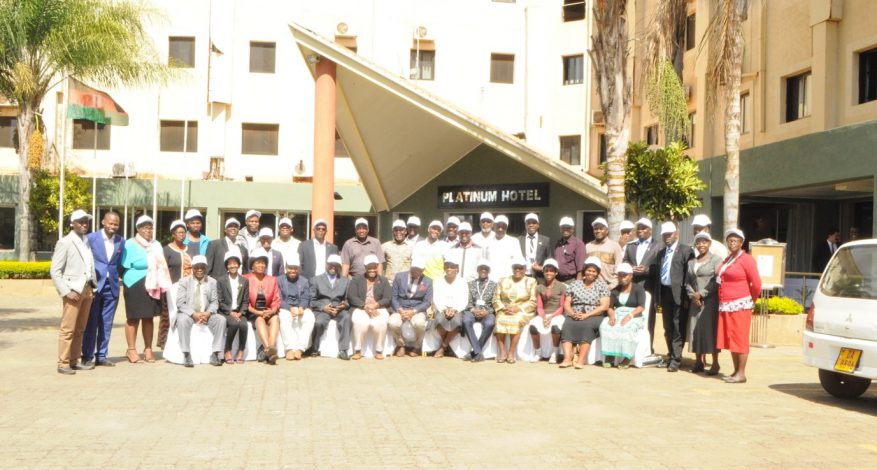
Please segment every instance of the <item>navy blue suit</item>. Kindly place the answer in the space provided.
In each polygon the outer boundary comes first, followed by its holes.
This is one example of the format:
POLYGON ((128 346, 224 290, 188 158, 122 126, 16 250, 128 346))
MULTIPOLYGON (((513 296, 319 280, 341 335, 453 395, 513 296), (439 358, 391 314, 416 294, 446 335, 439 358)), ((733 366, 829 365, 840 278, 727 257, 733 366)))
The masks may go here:
POLYGON ((87 234, 87 241, 93 253, 96 274, 97 286, 83 338, 82 347, 82 362, 91 361, 96 355, 98 360, 102 361, 106 359, 113 321, 118 304, 119 296, 122 252, 124 244, 124 238, 116 233, 113 238, 113 248, 112 255, 107 259, 104 241, 103 230, 87 234))

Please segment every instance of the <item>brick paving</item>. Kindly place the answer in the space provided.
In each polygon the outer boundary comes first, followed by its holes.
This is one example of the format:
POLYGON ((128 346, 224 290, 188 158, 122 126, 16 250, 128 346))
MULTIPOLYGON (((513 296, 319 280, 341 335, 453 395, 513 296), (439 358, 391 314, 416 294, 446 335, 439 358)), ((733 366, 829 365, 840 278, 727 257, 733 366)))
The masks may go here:
MULTIPOLYGON (((877 410, 877 387, 855 402, 836 401, 821 390, 815 370, 801 364, 799 347, 753 350, 749 384, 732 385, 686 372, 670 374, 661 369, 623 370, 595 368, 561 370, 546 364, 471 364, 453 359, 398 359, 351 362, 323 359, 279 363, 275 368, 255 363, 221 367, 199 366, 192 370, 166 363, 130 364, 124 362, 125 343, 119 311, 110 352, 118 366, 64 376, 55 373, 59 303, 53 296, 22 297, 5 292, 0 301, 0 467, 7 468, 182 468, 373 467, 420 468, 506 467, 513 468, 694 468, 715 467, 874 468, 877 464, 877 438, 873 432, 877 410)), ((731 368, 729 355, 724 353, 720 361, 725 372, 731 368)))

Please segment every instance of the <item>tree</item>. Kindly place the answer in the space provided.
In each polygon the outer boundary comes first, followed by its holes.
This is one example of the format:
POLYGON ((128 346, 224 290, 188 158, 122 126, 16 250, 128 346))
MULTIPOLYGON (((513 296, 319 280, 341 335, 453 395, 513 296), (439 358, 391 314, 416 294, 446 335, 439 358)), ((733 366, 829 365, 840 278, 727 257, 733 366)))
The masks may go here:
MULTIPOLYGON (((30 206, 33 216, 44 235, 57 233, 58 227, 59 191, 60 179, 58 175, 43 169, 37 169, 32 176, 32 189, 30 193, 30 206)), ((66 220, 75 209, 91 207, 91 181, 67 170, 65 170, 65 185, 64 202, 65 212, 62 219, 66 220)))
POLYGON ((25 261, 29 258, 31 247, 32 218, 29 201, 33 174, 29 164, 30 148, 37 118, 41 113, 41 104, 49 90, 70 76, 108 86, 120 84, 133 85, 163 81, 170 76, 170 69, 159 61, 144 28, 143 19, 153 12, 139 4, 109 0, 0 0, 0 92, 17 104, 19 172, 19 222, 18 241, 19 259, 25 261))
POLYGON ((631 80, 628 68, 628 33, 626 19, 627 0, 596 0, 593 9, 595 32, 592 38, 593 46, 590 51, 590 56, 596 68, 597 89, 605 125, 605 134, 607 141, 607 163, 605 173, 605 178, 608 189, 609 208, 608 219, 612 236, 617 237, 619 230, 619 224, 625 219, 625 192, 624 187, 626 156, 630 135, 629 125, 631 102, 631 80))
POLYGON ((676 141, 688 136, 691 127, 688 115, 688 110, 680 75, 682 67, 682 42, 684 35, 687 16, 687 0, 662 0, 656 4, 654 17, 646 29, 645 46, 646 51, 641 74, 645 84, 645 94, 651 113, 656 117, 669 142, 676 141))

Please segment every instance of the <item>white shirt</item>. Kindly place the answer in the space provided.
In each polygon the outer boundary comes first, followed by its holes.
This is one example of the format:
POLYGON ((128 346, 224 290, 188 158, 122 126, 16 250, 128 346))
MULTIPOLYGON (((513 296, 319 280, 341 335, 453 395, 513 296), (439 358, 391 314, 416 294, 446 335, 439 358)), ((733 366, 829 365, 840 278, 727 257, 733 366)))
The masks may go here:
POLYGON ((490 280, 497 281, 512 274, 512 268, 511 264, 514 259, 522 257, 519 240, 510 236, 506 235, 501 238, 494 238, 490 244, 484 250, 485 254, 491 265, 490 280))
POLYGON ((679 243, 677 239, 672 245, 668 247, 662 264, 661 271, 659 271, 659 276, 661 284, 668 287, 672 285, 671 274, 670 270, 672 259, 676 252, 678 248, 679 243), (664 273, 664 269, 666 269, 666 273, 664 273), (660 274, 666 274, 663 276, 660 274))
POLYGON ((444 275, 433 282, 433 304, 436 311, 441 311, 450 308, 460 312, 465 309, 468 304, 469 296, 468 285, 466 281, 457 275, 454 282, 450 284, 446 281, 444 275))
POLYGON ((227 246, 227 252, 235 254, 243 263, 243 259, 240 247, 235 240, 231 240, 226 236, 224 239, 227 246))
POLYGON ((301 242, 292 236, 288 241, 283 241, 278 237, 273 240, 271 245, 272 249, 274 249, 282 253, 284 260, 289 259, 291 254, 297 254, 298 248, 301 242))
POLYGON ((652 241, 650 238, 645 240, 638 240, 635 242, 637 244, 636 249, 636 261, 637 265, 641 265, 644 257, 652 241))
POLYGON ((491 230, 486 236, 485 236, 481 230, 477 233, 473 234, 471 238, 473 242, 477 245, 481 246, 482 248, 486 248, 495 238, 495 232, 491 230))
POLYGON ((318 240, 314 239, 315 263, 315 276, 320 275, 326 272, 326 252, 327 246, 324 238, 322 245, 318 240))
POLYGON ((237 302, 239 290, 239 285, 237 281, 239 274, 233 278, 229 275, 228 278, 230 285, 231 295, 232 301, 231 306, 231 310, 235 312, 235 308, 239 305, 237 302))
POLYGON ((532 275, 532 265, 536 260, 536 250, 538 246, 538 233, 531 235, 525 235, 524 241, 525 247, 525 258, 527 261, 526 275, 532 275))
POLYGON ((448 249, 449 252, 454 251, 458 251, 459 253, 458 258, 460 262, 459 276, 468 282, 478 278, 478 273, 477 268, 483 255, 483 249, 474 243, 468 247, 464 247, 459 244, 448 249))
POLYGON ((408 237, 406 236, 404 243, 409 245, 414 246, 420 241, 423 239, 418 235, 413 237, 408 237))
POLYGON ((114 241, 112 237, 108 237, 106 232, 104 230, 100 230, 103 238, 104 246, 108 263, 111 258, 114 250, 114 241))

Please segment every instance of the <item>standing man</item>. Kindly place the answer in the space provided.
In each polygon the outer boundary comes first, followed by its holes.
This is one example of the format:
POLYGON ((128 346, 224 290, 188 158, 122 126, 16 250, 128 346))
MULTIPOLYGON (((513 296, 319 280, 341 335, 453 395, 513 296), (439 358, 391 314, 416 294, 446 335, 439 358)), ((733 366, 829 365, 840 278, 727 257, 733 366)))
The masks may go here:
POLYGON ((459 241, 458 231, 460 223, 460 219, 455 216, 451 216, 446 220, 445 226, 446 236, 444 240, 447 243, 448 247, 452 247, 456 245, 459 241))
POLYGON ((414 246, 412 258, 417 258, 423 260, 425 264, 424 275, 434 281, 444 276, 444 255, 448 246, 446 242, 440 240, 441 234, 443 227, 439 220, 434 220, 429 224, 426 239, 420 241, 414 246))
POLYGON ((369 235, 369 226, 368 221, 364 218, 358 218, 355 222, 355 236, 346 241, 341 250, 342 268, 341 275, 346 278, 364 274, 365 268, 363 261, 366 255, 371 254, 375 255, 379 259, 378 274, 382 275, 383 271, 384 255, 379 240, 369 235))
POLYGON ((96 286, 94 257, 85 236, 88 230, 92 216, 78 208, 70 216, 71 230, 62 238, 56 244, 51 263, 50 274, 56 289, 63 301, 63 305, 59 336, 58 374, 74 375, 76 370, 89 370, 95 367, 93 363, 77 364, 82 351, 83 335, 89 316, 90 309, 93 299, 93 290, 96 286))
POLYGON ((835 251, 837 251, 839 240, 839 229, 833 228, 828 231, 825 239, 817 243, 813 252, 813 271, 815 272, 822 273, 835 251))
POLYGON ((412 256, 413 246, 406 242, 406 223, 400 219, 393 223, 392 230, 393 240, 385 242, 382 246, 382 251, 384 252, 386 265, 384 271, 387 279, 393 280, 398 272, 406 272, 410 267, 412 256))
POLYGON ((337 246, 331 243, 326 240, 327 228, 327 224, 325 220, 321 219, 316 219, 313 224, 312 233, 312 238, 303 242, 299 245, 298 252, 301 264, 301 274, 304 278, 309 280, 318 275, 323 274, 326 270, 326 261, 329 256, 340 253, 337 246))
POLYGON ((648 330, 650 335, 650 346, 651 354, 654 354, 653 342, 654 344, 655 315, 658 296, 656 287, 658 270, 655 265, 658 253, 661 249, 660 245, 652 240, 652 222, 646 218, 641 218, 636 223, 636 232, 637 240, 628 243, 625 247, 623 261, 633 266, 633 283, 640 286, 647 292, 651 294, 653 300, 650 305, 649 310, 648 330))
POLYGON ((483 249, 486 249, 489 244, 493 241, 495 235, 493 231, 494 219, 493 215, 489 212, 483 212, 481 215, 479 220, 481 231, 472 235, 472 241, 483 249))
MULTIPOLYGON (((693 236, 695 236, 701 232, 711 233, 711 221, 707 215, 699 214, 694 216, 692 222, 693 236)), ((709 252, 719 257, 723 260, 727 258, 730 253, 726 246, 719 239, 713 239, 710 245, 709 252)))
POLYGON ((248 253, 254 250, 260 246, 259 239, 259 233, 261 212, 254 210, 248 210, 245 215, 245 223, 246 227, 244 231, 239 234, 239 242, 246 246, 246 250, 248 253))
POLYGON ((433 295, 432 281, 423 275, 424 264, 422 260, 415 258, 408 272, 397 273, 392 286, 393 293, 391 305, 395 313, 390 316, 388 323, 388 328, 396 344, 395 357, 401 357, 405 355, 406 344, 402 334, 402 327, 404 323, 409 322, 415 333, 413 348, 409 353, 410 358, 420 356, 422 349, 422 344, 427 324, 427 311, 431 306, 433 295))
POLYGON ((459 242, 448 250, 452 252, 457 252, 457 255, 460 260, 459 275, 468 282, 475 280, 478 276, 478 265, 482 262, 483 254, 482 247, 476 244, 472 241, 472 228, 470 223, 466 222, 462 222, 459 226, 458 233, 459 242))
POLYGON ((528 263, 526 273, 528 276, 542 278, 542 264, 545 259, 549 258, 550 242, 548 237, 538 233, 540 226, 538 214, 530 213, 525 216, 526 234, 519 237, 521 250, 528 263))
POLYGON ((278 237, 272 241, 272 248, 282 253, 284 257, 287 257, 298 253, 298 248, 301 242, 293 236, 294 229, 292 220, 286 216, 280 219, 278 226, 278 237))
POLYGON ((620 223, 619 227, 620 235, 618 240, 618 244, 623 248, 631 241, 635 238, 634 233, 635 225, 631 221, 625 220, 620 223))
POLYGON ((179 331, 180 348, 184 356, 184 366, 190 368, 194 366, 191 356, 190 344, 191 340, 191 331, 194 324, 202 324, 207 325, 213 335, 212 352, 210 356, 210 364, 214 366, 220 366, 224 363, 220 357, 224 349, 225 339, 223 335, 226 329, 226 318, 218 313, 219 300, 216 280, 207 275, 207 261, 204 256, 198 255, 192 258, 192 274, 181 279, 178 286, 177 303, 177 311, 175 326, 179 331))
POLYGON ((260 247, 265 250, 268 256, 266 271, 267 274, 277 278, 283 276, 285 272, 284 259, 283 253, 277 250, 272 248, 273 232, 269 227, 263 227, 259 232, 260 247))
POLYGON ((686 332, 688 314, 687 309, 683 309, 683 302, 687 300, 685 289, 688 261, 694 257, 693 251, 690 247, 679 242, 677 228, 673 222, 664 222, 661 227, 661 234, 665 246, 659 251, 656 264, 659 268, 659 281, 660 285, 659 298, 661 303, 666 342, 669 353, 669 360, 667 366, 667 372, 677 372, 681 364, 686 332))
POLYGON ((340 275, 342 260, 338 254, 332 254, 326 261, 326 272, 313 278, 310 283, 310 306, 315 316, 315 322, 311 342, 310 357, 320 356, 320 343, 322 336, 331 320, 335 319, 338 336, 338 359, 349 360, 348 350, 350 345, 351 321, 350 317, 349 304, 346 298, 346 293, 349 282, 347 278, 340 275))
POLYGON ((594 256, 600 259, 602 266, 600 272, 600 276, 606 283, 610 290, 614 289, 618 283, 615 272, 617 266, 623 262, 623 251, 620 245, 608 237, 609 234, 608 223, 604 217, 599 217, 592 222, 592 227, 595 238, 595 240, 586 245, 586 250, 589 256, 594 256))
POLYGON ((406 242, 413 247, 422 239, 419 236, 421 222, 418 216, 412 215, 407 220, 407 231, 406 242))
POLYGON ((495 220, 494 230, 495 234, 493 239, 485 249, 486 256, 491 265, 491 280, 497 282, 501 279, 512 275, 512 262, 523 258, 519 241, 513 237, 507 235, 508 219, 505 215, 498 215, 495 220))
POLYGON ((558 272, 557 279, 562 282, 581 279, 586 257, 586 248, 584 243, 579 239, 573 235, 574 229, 574 220, 570 217, 562 217, 559 223, 561 233, 561 237, 554 246, 554 258, 558 263, 558 272))
POLYGON ((187 246, 187 253, 192 257, 206 254, 208 244, 210 240, 203 232, 203 216, 198 209, 189 209, 185 215, 185 221, 187 229, 186 237, 183 244, 187 246))
MULTIPOLYGON (((237 256, 243 267, 248 265, 248 250, 244 241, 239 239, 238 235, 240 231, 240 222, 234 218, 230 218, 225 221, 225 236, 216 240, 211 240, 208 244, 205 257, 208 263, 208 276, 218 279, 226 275, 226 254, 230 252, 237 256)), ((244 272, 249 271, 242 268, 244 272)))
POLYGON ((120 222, 119 214, 109 210, 101 221, 102 229, 87 235, 87 240, 93 256, 96 275, 97 287, 84 333, 82 345, 82 364, 89 364, 94 358, 96 366, 115 366, 107 359, 108 347, 114 318, 119 301, 122 250, 124 243, 123 237, 117 234, 120 222))

